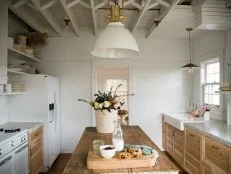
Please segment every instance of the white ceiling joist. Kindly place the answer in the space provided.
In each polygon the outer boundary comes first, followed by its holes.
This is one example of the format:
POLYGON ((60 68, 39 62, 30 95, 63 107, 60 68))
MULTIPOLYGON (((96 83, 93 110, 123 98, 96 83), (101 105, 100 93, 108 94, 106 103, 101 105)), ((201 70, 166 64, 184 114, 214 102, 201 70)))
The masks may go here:
POLYGON ((135 2, 131 2, 131 5, 139 9, 140 10, 142 10, 141 4, 140 6, 139 4, 135 2))
POLYGON ((79 3, 79 4, 85 7, 90 9, 92 7, 87 3, 82 1, 80 2, 79 3))
POLYGON ((66 0, 59 0, 63 8, 70 20, 74 31, 77 36, 81 35, 80 34, 80 30, 75 18, 74 12, 70 9, 68 8, 66 4, 66 0))
POLYGON ((159 3, 155 2, 153 3, 148 6, 148 10, 153 8, 159 5, 159 3))
POLYGON ((125 7, 129 5, 136 0, 126 0, 128 1, 124 2, 124 7, 125 7))
POLYGON ((90 0, 91 7, 93 20, 94 28, 94 32, 96 36, 97 33, 97 28, 98 30, 97 25, 96 16, 95 9, 94 0, 90 0))
POLYGON ((163 5, 163 6, 168 8, 169 6, 170 8, 170 4, 166 2, 163 0, 154 0, 161 5, 163 5))
MULTIPOLYGON (((155 20, 162 22, 160 21, 164 20, 165 17, 170 14, 172 10, 173 10, 176 5, 177 7, 177 4, 181 1, 179 0, 174 0, 173 2, 168 9, 166 9, 164 13, 155 20)), ((148 29, 147 28, 147 33, 146 38, 148 38, 157 26, 156 22, 154 21, 152 21, 152 23, 148 29)))
POLYGON ((56 4, 58 1, 59 0, 51 0, 50 2, 40 7, 41 10, 45 10, 56 4))
POLYGON ((26 5, 31 8, 37 11, 39 11, 39 9, 34 5, 30 2, 29 1, 26 5))
POLYGON ((106 5, 108 3, 104 1, 105 2, 102 2, 99 4, 95 6, 95 10, 96 10, 106 5))
POLYGON ((151 1, 152 0, 146 0, 145 3, 144 8, 143 6, 142 10, 140 10, 138 14, 137 13, 137 17, 136 15, 135 17, 130 28, 130 31, 133 33, 138 25, 143 16, 148 9, 149 5, 151 1))
POLYGON ((16 2, 17 3, 12 4, 13 8, 18 8, 27 3, 29 0, 20 0, 16 2))
POLYGON ((53 15, 48 9, 46 10, 41 10, 40 5, 40 1, 36 0, 31 0, 31 1, 39 10, 42 15, 51 26, 60 36, 64 35, 62 33, 62 28, 58 21, 57 20, 53 15))
POLYGON ((20 18, 28 25, 36 31, 39 32, 44 33, 44 29, 42 25, 31 15, 30 14, 27 10, 23 10, 17 9, 12 6, 11 6, 8 8, 20 18))
POLYGON ((70 8, 76 5, 83 0, 75 0, 67 4, 67 8, 70 8))

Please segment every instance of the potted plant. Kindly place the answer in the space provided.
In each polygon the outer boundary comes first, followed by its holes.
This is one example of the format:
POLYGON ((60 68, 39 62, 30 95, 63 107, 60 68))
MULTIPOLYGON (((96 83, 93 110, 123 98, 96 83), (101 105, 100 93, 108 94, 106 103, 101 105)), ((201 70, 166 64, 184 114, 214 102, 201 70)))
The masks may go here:
POLYGON ((117 91, 122 85, 123 84, 119 84, 116 88, 114 92, 112 92, 112 86, 108 93, 98 91, 98 93, 94 94, 95 99, 92 101, 90 101, 90 102, 84 99, 78 99, 78 101, 81 101, 89 104, 96 112, 95 111, 96 121, 96 126, 97 132, 102 133, 112 133, 114 129, 114 121, 117 120, 118 111, 124 103, 125 102, 121 100, 121 97, 126 96, 130 96, 135 94, 121 95, 117 95, 117 91))
POLYGON ((204 120, 209 120, 210 118, 210 110, 209 106, 205 104, 205 105, 202 106, 202 111, 204 111, 204 112, 203 116, 204 120))

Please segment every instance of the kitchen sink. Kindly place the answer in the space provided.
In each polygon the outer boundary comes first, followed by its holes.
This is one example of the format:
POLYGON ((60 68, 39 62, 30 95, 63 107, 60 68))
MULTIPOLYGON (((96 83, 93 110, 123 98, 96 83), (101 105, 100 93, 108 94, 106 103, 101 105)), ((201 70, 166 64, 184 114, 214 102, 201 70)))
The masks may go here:
POLYGON ((184 123, 193 123, 204 122, 206 121, 202 118, 196 118, 198 117, 191 118, 189 117, 190 113, 174 113, 170 114, 163 114, 164 116, 164 122, 165 122, 178 129, 182 131, 184 130, 184 123))

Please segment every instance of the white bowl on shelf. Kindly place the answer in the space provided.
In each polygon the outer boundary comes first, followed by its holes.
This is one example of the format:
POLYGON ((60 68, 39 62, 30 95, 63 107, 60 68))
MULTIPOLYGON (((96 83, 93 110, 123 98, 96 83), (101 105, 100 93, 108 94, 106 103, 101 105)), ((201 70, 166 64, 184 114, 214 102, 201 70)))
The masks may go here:
POLYGON ((116 150, 115 146, 111 145, 104 145, 100 146, 100 153, 103 158, 107 159, 111 159, 115 154, 116 150))

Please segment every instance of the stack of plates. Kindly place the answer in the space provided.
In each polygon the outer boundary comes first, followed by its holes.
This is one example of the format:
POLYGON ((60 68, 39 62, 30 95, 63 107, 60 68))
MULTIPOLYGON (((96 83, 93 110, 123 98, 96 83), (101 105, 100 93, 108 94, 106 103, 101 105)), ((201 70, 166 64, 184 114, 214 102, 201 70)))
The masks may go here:
POLYGON ((22 72, 26 72, 28 71, 28 67, 32 66, 28 63, 28 62, 24 60, 20 60, 16 58, 10 57, 8 60, 8 69, 22 72))
POLYGON ((24 86, 21 84, 12 84, 12 92, 23 92, 24 90, 24 86))

